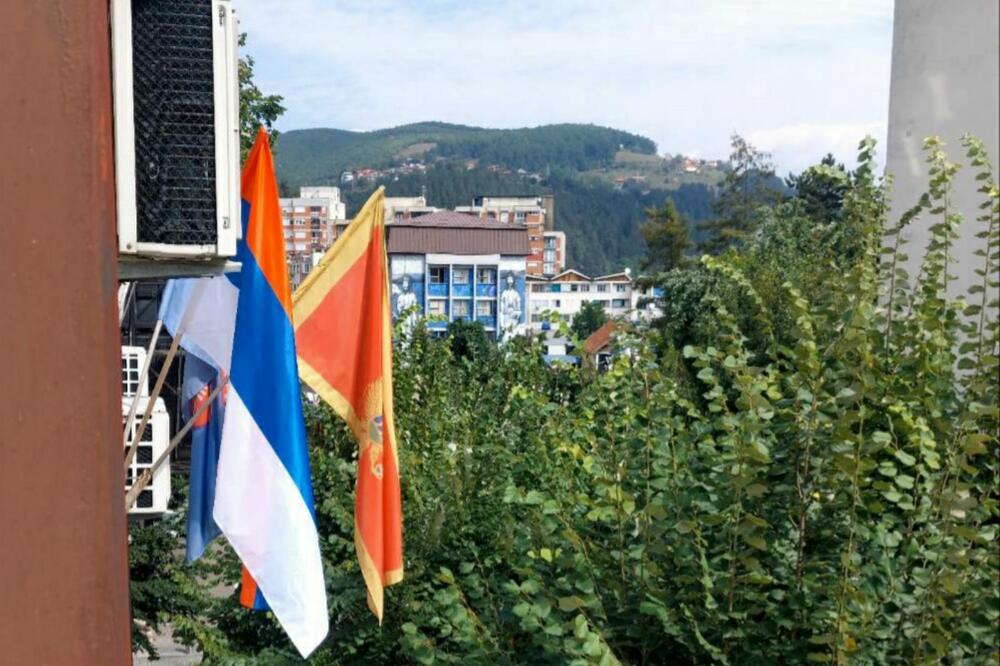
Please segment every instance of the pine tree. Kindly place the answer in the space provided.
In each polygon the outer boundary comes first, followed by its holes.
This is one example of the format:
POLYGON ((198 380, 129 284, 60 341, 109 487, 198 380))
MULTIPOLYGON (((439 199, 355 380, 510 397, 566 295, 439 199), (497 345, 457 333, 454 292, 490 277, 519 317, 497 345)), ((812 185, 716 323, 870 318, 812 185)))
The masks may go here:
POLYGON ((646 210, 646 221, 640 226, 640 232, 646 244, 647 250, 641 264, 643 271, 654 272, 663 272, 686 267, 689 261, 686 254, 692 245, 689 238, 687 220, 679 214, 672 198, 668 198, 662 208, 651 208, 646 210))

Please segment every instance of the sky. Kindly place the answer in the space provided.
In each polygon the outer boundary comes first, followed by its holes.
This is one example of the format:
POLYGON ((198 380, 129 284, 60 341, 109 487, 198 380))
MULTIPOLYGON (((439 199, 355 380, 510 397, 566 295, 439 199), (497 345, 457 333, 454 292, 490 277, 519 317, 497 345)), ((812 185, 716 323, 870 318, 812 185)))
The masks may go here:
POLYGON ((856 145, 868 133, 884 144, 888 112, 893 0, 548 0, 533 2, 521 0, 234 0, 243 31, 248 33, 246 52, 255 58, 257 83, 265 92, 283 95, 287 110, 276 126, 282 130, 316 127, 370 130, 429 120, 505 129, 566 122, 593 123, 633 132, 655 140, 659 152, 713 158, 728 156, 730 134, 741 133, 760 149, 771 152, 779 173, 798 171, 830 152, 849 165, 855 163, 856 145))

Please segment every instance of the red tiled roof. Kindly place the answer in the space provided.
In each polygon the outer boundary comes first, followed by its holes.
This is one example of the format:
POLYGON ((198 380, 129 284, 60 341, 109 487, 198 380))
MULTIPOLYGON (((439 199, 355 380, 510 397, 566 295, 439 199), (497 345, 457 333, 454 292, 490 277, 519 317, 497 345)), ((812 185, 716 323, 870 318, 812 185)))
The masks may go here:
POLYGON ((593 355, 597 353, 610 343, 612 337, 616 327, 615 322, 607 322, 587 338, 583 345, 585 353, 589 355, 593 355))

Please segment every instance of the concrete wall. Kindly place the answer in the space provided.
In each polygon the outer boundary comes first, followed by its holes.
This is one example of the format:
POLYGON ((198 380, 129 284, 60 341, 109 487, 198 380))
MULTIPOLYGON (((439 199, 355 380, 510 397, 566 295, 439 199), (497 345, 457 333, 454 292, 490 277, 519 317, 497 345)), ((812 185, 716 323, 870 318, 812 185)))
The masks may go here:
MULTIPOLYGON (((922 144, 926 137, 937 134, 948 144, 947 151, 952 161, 966 164, 965 152, 960 143, 961 134, 970 133, 984 141, 994 167, 1000 167, 998 136, 1000 132, 1000 49, 998 43, 1000 28, 1000 3, 996 0, 897 0, 895 7, 887 162, 887 169, 894 177, 893 207, 894 219, 917 202, 928 182, 922 144)), ((965 216, 965 223, 953 253, 957 260, 950 268, 957 279, 951 296, 964 295, 968 286, 979 280, 972 271, 982 267, 981 259, 972 255, 979 239, 974 238, 980 223, 974 222, 984 195, 977 193, 973 170, 966 165, 956 177, 954 203, 965 216)), ((915 276, 928 240, 928 226, 932 223, 926 215, 912 223, 905 236, 910 240, 908 271, 915 276)))
POLYGON ((108 3, 73 0, 4 0, 0 5, 0 93, 3 121, 0 125, 0 231, 0 539, 0 664, 128 664, 131 659, 120 391, 120 350, 117 311, 117 280, 108 3), (38 202, 44 201, 45 223, 37 223, 38 202))

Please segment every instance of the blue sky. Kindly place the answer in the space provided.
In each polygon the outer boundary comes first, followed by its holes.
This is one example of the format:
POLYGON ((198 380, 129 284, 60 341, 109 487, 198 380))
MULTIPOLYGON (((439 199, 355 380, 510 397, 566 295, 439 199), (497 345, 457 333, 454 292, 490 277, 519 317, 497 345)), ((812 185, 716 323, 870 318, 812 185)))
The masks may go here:
POLYGON ((892 24, 892 0, 619 0, 615 1, 437 0, 233 0, 248 40, 247 51, 256 59, 258 83, 265 91, 283 94, 287 108, 278 128, 333 127, 366 131, 429 119, 488 127, 519 127, 561 122, 583 122, 610 126, 648 136, 665 152, 724 158, 730 133, 738 132, 772 153, 781 173, 808 165, 829 151, 853 164, 856 143, 867 133, 883 142, 887 122, 892 24))

